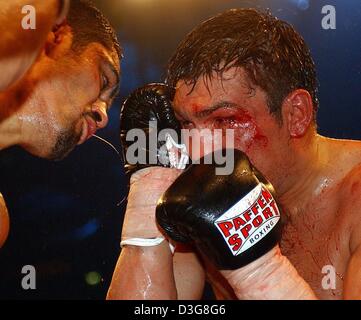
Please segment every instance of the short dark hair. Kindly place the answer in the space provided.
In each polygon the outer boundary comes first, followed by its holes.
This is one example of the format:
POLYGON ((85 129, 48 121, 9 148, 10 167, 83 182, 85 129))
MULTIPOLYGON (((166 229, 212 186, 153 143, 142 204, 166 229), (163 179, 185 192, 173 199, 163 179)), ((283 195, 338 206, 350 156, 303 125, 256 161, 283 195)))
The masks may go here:
POLYGON ((183 80, 188 84, 194 85, 201 75, 206 82, 214 71, 221 75, 231 67, 243 67, 252 83, 260 87, 266 92, 269 111, 282 123, 282 102, 289 93, 298 88, 307 90, 312 97, 315 119, 318 107, 317 93, 318 89, 315 66, 308 48, 304 40, 291 25, 274 17, 268 12, 261 12, 254 9, 233 9, 217 15, 202 23, 190 32, 180 44, 168 63, 166 83, 174 87, 179 80, 183 80))
POLYGON ((105 48, 111 51, 115 50, 120 60, 122 57, 122 50, 119 44, 116 33, 110 23, 100 11, 94 5, 91 1, 85 0, 72 0, 70 6, 68 15, 66 21, 68 25, 72 28, 73 36, 73 41, 72 48, 76 53, 85 49, 89 44, 94 42, 102 44, 105 48))

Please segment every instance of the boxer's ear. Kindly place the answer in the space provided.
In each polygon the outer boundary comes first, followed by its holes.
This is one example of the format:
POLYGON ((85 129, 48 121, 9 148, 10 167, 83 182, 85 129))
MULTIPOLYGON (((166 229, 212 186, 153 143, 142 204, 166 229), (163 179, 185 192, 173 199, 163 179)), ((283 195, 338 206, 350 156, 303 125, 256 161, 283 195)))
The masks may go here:
POLYGON ((60 58, 65 55, 70 51, 72 45, 73 37, 72 31, 70 26, 65 23, 57 26, 53 28, 53 30, 49 33, 44 47, 43 54, 50 58, 55 60, 60 58))
POLYGON ((286 123, 289 132, 291 137, 300 137, 304 136, 309 128, 312 124, 314 115, 313 104, 312 99, 309 92, 303 89, 297 89, 290 93, 285 99, 283 103, 283 118, 286 123))

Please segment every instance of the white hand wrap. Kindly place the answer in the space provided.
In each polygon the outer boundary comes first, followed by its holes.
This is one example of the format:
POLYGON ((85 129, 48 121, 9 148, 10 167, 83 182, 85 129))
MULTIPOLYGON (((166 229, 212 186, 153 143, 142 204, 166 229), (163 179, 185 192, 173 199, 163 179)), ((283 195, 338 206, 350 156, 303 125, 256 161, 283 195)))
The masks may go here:
MULTIPOLYGON (((162 243, 165 239, 166 238, 162 238, 158 237, 160 238, 147 239, 143 238, 132 238, 120 241, 122 242, 120 243, 121 247, 128 246, 134 246, 147 247, 156 246, 162 243)), ((172 253, 173 255, 176 247, 169 242, 169 247, 172 253)))
MULTIPOLYGON (((164 192, 173 182, 177 178, 181 172, 174 169, 159 167, 150 167, 138 171, 132 175, 130 183, 130 190, 128 198, 128 202, 122 230, 121 247, 126 246, 136 246, 145 247, 156 246, 162 243, 165 239, 157 226, 155 218, 155 212, 157 201, 164 192)), ((172 253, 174 252, 174 247, 170 245, 172 253)))

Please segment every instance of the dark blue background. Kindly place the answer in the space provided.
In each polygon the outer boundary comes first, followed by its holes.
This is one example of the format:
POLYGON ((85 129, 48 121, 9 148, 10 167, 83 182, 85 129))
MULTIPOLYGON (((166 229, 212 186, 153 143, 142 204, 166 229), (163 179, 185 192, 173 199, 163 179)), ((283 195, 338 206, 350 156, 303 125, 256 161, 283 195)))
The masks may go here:
MULTIPOLYGON (((94 139, 79 147, 64 161, 55 163, 35 158, 16 148, 0 152, 0 189, 7 202, 11 219, 11 231, 8 241, 0 253, 0 298, 44 299, 104 299, 120 249, 119 242, 124 209, 123 200, 126 195, 125 180, 120 159, 110 147, 94 139), (26 291, 21 288, 22 265, 35 265, 37 272, 37 290, 26 291), (97 271, 103 279, 96 285, 92 286, 86 283, 84 275, 90 271, 97 271)), ((361 4, 359 0, 318 1, 296 0, 250 1, 200 0, 167 1, 163 0, 107 0, 97 2, 118 30, 120 40, 125 51, 120 97, 116 99, 110 113, 110 125, 98 134, 109 140, 119 149, 119 109, 124 97, 135 88, 149 82, 162 81, 167 60, 183 36, 202 20, 228 8, 243 7, 270 8, 275 15, 292 23, 305 38, 310 47, 317 66, 320 85, 320 109, 318 115, 319 133, 332 137, 361 139, 361 105, 360 101, 361 87, 361 4), (322 30, 321 25, 321 7, 327 4, 336 6, 337 21, 336 30, 322 30)))

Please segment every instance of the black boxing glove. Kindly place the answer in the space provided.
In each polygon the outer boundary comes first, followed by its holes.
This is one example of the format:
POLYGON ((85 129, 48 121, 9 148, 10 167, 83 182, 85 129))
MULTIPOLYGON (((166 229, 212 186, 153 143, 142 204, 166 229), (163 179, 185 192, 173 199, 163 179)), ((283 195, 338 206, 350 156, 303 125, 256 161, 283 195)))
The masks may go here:
POLYGON ((229 175, 216 175, 215 164, 194 164, 189 166, 166 191, 159 200, 156 211, 157 222, 171 239, 178 242, 193 243, 200 252, 214 263, 219 270, 234 270, 246 265, 266 253, 276 245, 280 238, 280 211, 274 199, 274 190, 270 183, 254 168, 245 154, 238 150, 234 150, 234 171, 229 175))
POLYGON ((120 121, 121 128, 120 135, 126 172, 130 174, 138 170, 151 166, 160 166, 183 169, 188 161, 188 157, 185 145, 179 143, 181 138, 180 129, 180 125, 174 114, 171 102, 175 91, 163 83, 153 83, 137 89, 127 98, 123 104, 121 112, 120 121))
POLYGON ((121 130, 120 135, 126 174, 129 179, 129 193, 127 197, 127 206, 122 229, 121 246, 127 245, 138 246, 156 246, 165 239, 157 226, 155 219, 155 212, 157 201, 162 194, 180 174, 179 170, 173 170, 168 168, 183 169, 188 158, 185 146, 177 144, 180 138, 180 126, 174 114, 171 103, 175 91, 162 83, 153 83, 136 90, 127 98, 122 107, 120 120, 121 124, 121 130))

